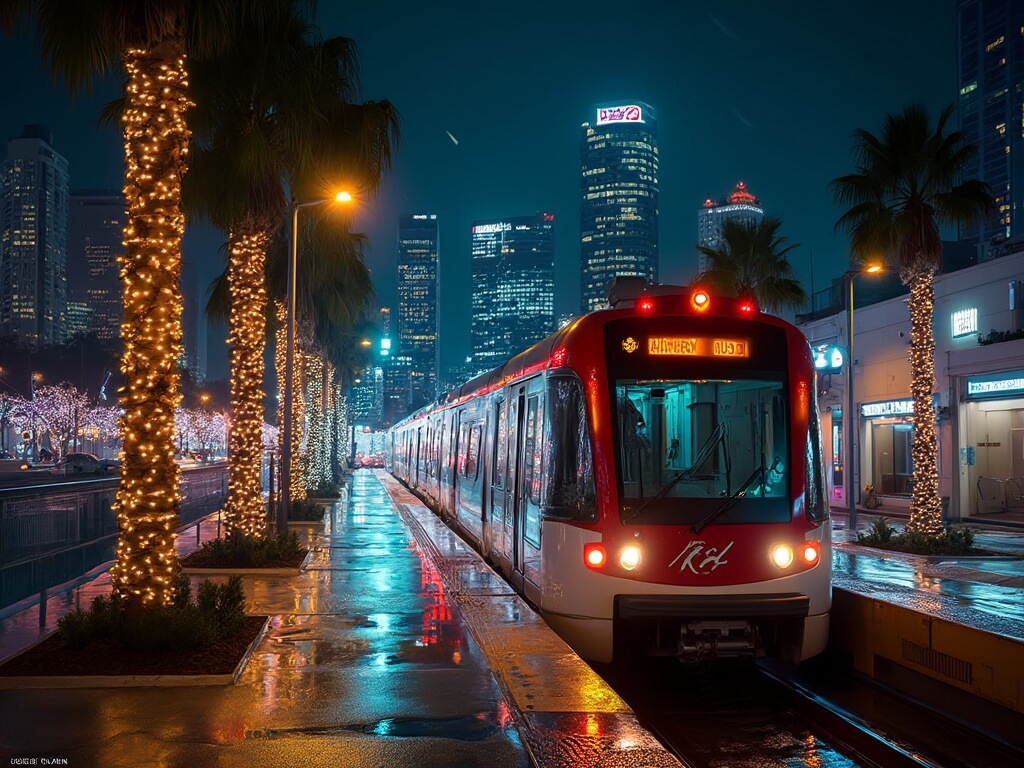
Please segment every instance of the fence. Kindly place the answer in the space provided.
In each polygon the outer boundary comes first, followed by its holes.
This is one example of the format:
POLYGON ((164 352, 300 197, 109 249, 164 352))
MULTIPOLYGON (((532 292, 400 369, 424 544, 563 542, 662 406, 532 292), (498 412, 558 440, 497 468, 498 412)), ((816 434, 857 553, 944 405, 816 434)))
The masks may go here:
MULTIPOLYGON (((118 530, 116 516, 112 508, 119 482, 116 478, 5 489, 0 489, 0 609, 23 598, 82 575, 98 565, 113 559, 118 530)), ((219 508, 227 497, 227 466, 220 465, 186 470, 182 473, 180 519, 182 525, 193 522, 219 508)))

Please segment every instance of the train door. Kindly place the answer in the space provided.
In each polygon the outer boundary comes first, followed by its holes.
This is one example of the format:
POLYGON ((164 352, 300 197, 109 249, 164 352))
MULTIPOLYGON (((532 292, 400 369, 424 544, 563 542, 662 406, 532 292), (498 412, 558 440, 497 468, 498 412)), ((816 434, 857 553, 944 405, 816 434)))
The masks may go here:
MULTIPOLYGON (((515 424, 515 435, 510 435, 509 475, 512 494, 512 533, 513 539, 512 578, 513 586, 539 605, 540 593, 538 586, 540 571, 540 505, 542 437, 542 412, 541 391, 542 380, 538 378, 515 390, 515 418, 510 421, 510 428, 515 424)), ((509 501, 508 488, 505 502, 509 501)))
POLYGON ((492 558, 506 575, 511 575, 511 505, 506 504, 509 435, 512 418, 509 412, 509 399, 502 393, 495 397, 493 407, 494 419, 493 460, 489 462, 491 468, 490 499, 489 509, 490 521, 488 528, 488 548, 492 558))

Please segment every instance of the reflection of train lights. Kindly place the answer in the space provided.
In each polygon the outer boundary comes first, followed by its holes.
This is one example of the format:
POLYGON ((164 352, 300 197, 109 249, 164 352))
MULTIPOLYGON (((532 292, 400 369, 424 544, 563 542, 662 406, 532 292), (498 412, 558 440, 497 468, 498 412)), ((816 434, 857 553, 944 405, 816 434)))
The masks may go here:
POLYGON ((420 561, 420 597, 426 600, 423 610, 421 634, 416 644, 422 647, 445 644, 454 646, 450 661, 457 665, 462 663, 462 640, 457 626, 453 621, 452 612, 446 598, 443 582, 440 573, 429 558, 417 547, 413 547, 420 561))

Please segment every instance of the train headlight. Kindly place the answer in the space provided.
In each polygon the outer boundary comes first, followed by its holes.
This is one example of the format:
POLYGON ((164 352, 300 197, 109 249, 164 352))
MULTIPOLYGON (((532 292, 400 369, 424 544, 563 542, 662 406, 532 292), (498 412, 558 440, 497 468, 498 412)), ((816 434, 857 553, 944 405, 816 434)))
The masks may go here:
POLYGON ((818 561, 820 556, 820 546, 819 542, 812 540, 806 540, 801 547, 801 556, 804 563, 809 566, 815 565, 818 561))
POLYGON ((585 544, 583 555, 585 564, 588 568, 595 569, 600 569, 605 565, 606 559, 606 552, 604 548, 601 544, 585 544))
POLYGON ((698 290, 693 293, 691 298, 692 306, 698 311, 702 312, 707 310, 710 305, 710 296, 705 290, 698 290))
POLYGON ((779 544, 772 547, 770 555, 773 563, 781 569, 785 569, 791 566, 794 560, 794 553, 792 548, 787 544, 779 544))
POLYGON ((620 553, 620 564, 623 569, 628 570, 633 570, 639 565, 641 558, 641 551, 639 547, 634 545, 629 545, 622 549, 620 553))

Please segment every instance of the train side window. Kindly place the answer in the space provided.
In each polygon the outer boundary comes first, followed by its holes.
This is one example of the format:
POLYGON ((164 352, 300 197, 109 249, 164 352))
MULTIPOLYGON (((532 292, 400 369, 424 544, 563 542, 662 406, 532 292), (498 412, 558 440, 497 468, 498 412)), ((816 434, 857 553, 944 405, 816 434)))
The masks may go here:
POLYGON ((530 501, 534 504, 540 504, 541 472, 541 447, 538 440, 539 432, 539 404, 537 396, 530 396, 527 403, 526 430, 524 452, 524 466, 526 472, 524 482, 530 501))
POLYGON ((474 480, 478 477, 478 463, 482 427, 478 424, 471 426, 469 430, 465 476, 474 480))
POLYGON ((823 456, 823 446, 819 416, 816 404, 813 403, 809 410, 806 464, 806 483, 805 487, 807 516, 810 521, 821 522, 829 518, 830 512, 827 494, 826 473, 823 456))
POLYGON ((547 400, 549 417, 546 421, 542 466, 546 468, 544 499, 546 505, 544 513, 547 517, 585 521, 595 520, 597 513, 591 443, 583 384, 575 375, 557 375, 549 378, 547 400))
POLYGON ((496 421, 495 459, 493 463, 492 486, 496 488, 502 488, 504 484, 504 478, 507 455, 507 401, 503 398, 496 403, 497 416, 496 421))

